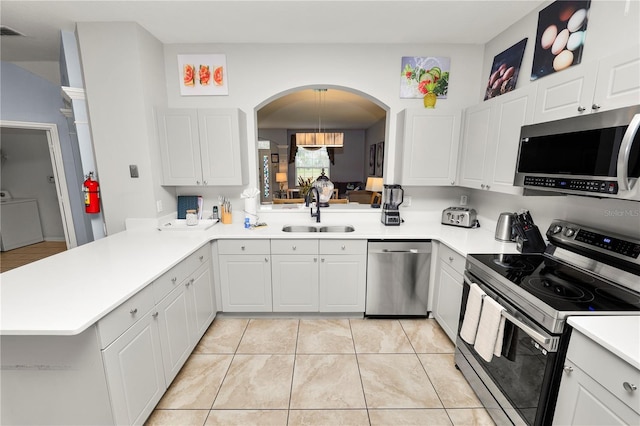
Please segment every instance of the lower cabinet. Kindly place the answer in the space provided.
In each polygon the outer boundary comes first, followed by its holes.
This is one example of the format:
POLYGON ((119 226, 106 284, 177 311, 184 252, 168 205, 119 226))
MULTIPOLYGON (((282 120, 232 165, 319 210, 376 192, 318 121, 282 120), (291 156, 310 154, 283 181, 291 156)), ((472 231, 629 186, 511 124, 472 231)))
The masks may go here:
POLYGON ((573 331, 566 358, 553 421, 553 425, 640 425, 640 395, 638 390, 633 388, 640 384, 640 371, 579 332, 573 331))
POLYGON ((319 283, 318 270, 318 239, 312 240, 271 240, 273 307, 273 312, 318 312, 319 301, 318 288, 319 283))
POLYGON ((218 240, 218 244, 221 294, 222 298, 222 309, 226 312, 272 312, 271 265, 269 240, 218 240))
POLYGON ((365 312, 366 288, 367 242, 363 240, 321 240, 319 246, 320 255, 319 272, 319 312, 365 312))
POLYGON ((160 335, 156 322, 155 312, 149 312, 103 351, 103 359, 112 405, 112 410, 115 424, 122 425, 142 425, 166 390, 160 335))
POLYGON ((215 303, 211 267, 211 247, 207 244, 157 280, 98 322, 98 332, 104 344, 118 326, 126 330, 102 350, 102 354, 115 424, 143 424, 187 359, 195 346, 215 317, 215 303), (153 299, 161 297, 159 301, 153 304, 153 299))
POLYGON ((437 269, 434 285, 434 300, 432 306, 432 312, 438 323, 453 342, 455 343, 458 327, 463 288, 463 276, 465 264, 465 258, 440 242, 438 250, 439 251, 437 269))

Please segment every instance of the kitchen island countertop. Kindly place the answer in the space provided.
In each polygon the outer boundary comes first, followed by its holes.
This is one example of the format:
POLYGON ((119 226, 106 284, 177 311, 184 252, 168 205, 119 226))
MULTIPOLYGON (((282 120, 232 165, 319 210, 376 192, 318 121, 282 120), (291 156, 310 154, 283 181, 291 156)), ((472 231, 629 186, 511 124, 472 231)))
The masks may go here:
POLYGON ((75 335, 82 332, 203 245, 218 239, 272 239, 276 238, 307 239, 426 239, 440 241, 463 255, 471 253, 515 253, 515 244, 495 241, 492 227, 469 229, 440 225, 440 212, 417 212, 403 213, 404 223, 400 226, 385 226, 380 223, 380 211, 343 212, 338 209, 322 211, 322 222, 318 224, 310 218, 308 209, 285 212, 260 213, 260 221, 266 222, 268 226, 250 229, 243 228, 243 214, 236 215, 231 225, 218 224, 205 231, 166 232, 157 230, 157 226, 134 226, 127 230, 1 274, 0 323, 0 335, 75 335), (355 231, 348 233, 286 233, 281 230, 284 224, 326 225, 349 224, 355 226, 355 231))

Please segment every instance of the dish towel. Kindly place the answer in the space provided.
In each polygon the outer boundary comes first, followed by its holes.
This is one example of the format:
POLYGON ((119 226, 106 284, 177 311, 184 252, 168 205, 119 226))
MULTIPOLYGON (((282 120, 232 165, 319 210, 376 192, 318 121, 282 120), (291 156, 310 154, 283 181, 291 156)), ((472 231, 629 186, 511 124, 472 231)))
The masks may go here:
POLYGON ((504 333, 505 320, 502 315, 503 307, 490 297, 485 297, 483 301, 482 310, 475 342, 474 347, 476 351, 485 361, 490 362, 494 354, 500 355, 504 333))
POLYGON ((461 338, 466 342, 470 344, 474 344, 482 307, 483 299, 486 294, 476 283, 471 283, 463 321, 460 333, 461 338))

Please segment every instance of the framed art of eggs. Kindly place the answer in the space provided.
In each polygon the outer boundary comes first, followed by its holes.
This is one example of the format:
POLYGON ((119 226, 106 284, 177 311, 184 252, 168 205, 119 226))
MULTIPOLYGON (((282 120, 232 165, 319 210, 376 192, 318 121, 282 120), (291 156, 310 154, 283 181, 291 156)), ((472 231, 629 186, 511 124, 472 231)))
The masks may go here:
POLYGON ((558 0, 539 12, 538 24, 531 77, 531 81, 580 63, 586 35, 590 0, 563 1, 558 0))

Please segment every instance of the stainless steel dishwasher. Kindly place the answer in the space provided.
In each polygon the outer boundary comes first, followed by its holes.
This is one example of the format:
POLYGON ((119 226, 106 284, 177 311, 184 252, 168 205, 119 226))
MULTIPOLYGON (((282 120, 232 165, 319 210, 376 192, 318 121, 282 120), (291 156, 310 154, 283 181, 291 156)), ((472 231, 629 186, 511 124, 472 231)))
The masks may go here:
POLYGON ((367 286, 365 316, 427 316, 427 306, 432 246, 431 241, 386 240, 382 241, 373 240, 368 242, 367 286))

